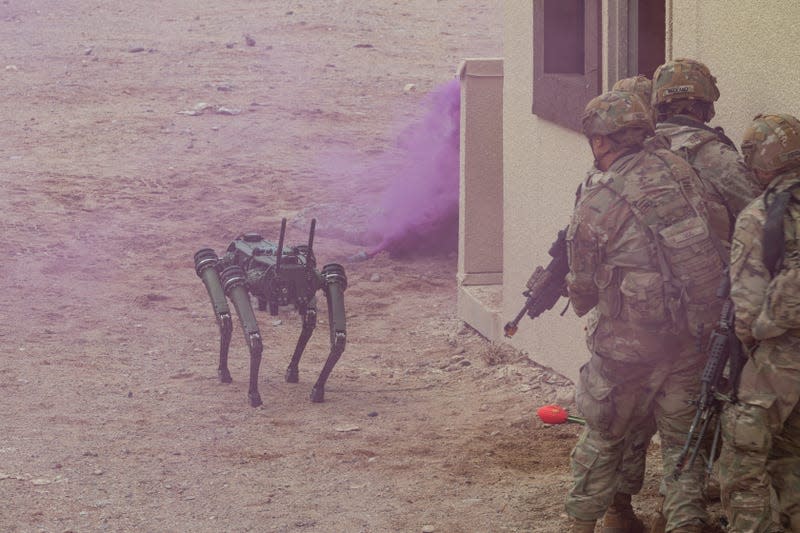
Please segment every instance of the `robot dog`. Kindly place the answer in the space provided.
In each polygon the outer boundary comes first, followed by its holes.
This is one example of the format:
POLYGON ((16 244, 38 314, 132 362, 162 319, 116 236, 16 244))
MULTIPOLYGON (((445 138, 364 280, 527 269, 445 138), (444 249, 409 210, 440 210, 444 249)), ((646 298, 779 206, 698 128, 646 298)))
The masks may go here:
POLYGON ((220 331, 220 349, 218 373, 221 382, 229 384, 232 380, 227 363, 233 325, 227 299, 233 303, 244 333, 250 354, 250 368, 248 398, 251 406, 256 407, 263 403, 258 389, 258 377, 263 345, 251 300, 251 295, 257 299, 259 311, 269 310, 270 315, 277 315, 281 306, 293 305, 302 318, 302 329, 285 376, 286 382, 295 383, 299 381, 299 361, 316 326, 317 308, 316 293, 321 289, 326 296, 330 331, 330 353, 310 395, 311 402, 323 402, 325 383, 345 349, 346 337, 346 321, 343 295, 348 285, 344 269, 340 264, 326 264, 321 271, 316 271, 316 260, 312 249, 316 219, 312 219, 307 244, 284 248, 286 218, 282 219, 278 245, 266 240, 258 233, 245 233, 236 238, 228 247, 226 252, 221 258, 210 248, 201 249, 194 255, 195 271, 206 287, 220 331))

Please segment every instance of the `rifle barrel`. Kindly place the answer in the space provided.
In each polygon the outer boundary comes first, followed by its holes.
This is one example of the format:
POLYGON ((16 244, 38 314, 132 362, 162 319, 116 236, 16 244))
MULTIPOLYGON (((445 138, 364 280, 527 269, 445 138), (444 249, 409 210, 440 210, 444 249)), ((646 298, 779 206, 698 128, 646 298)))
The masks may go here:
POLYGON ((516 333, 518 329, 518 325, 521 320, 525 315, 529 308, 531 303, 532 303, 530 297, 526 302, 526 303, 523 307, 514 318, 513 320, 507 323, 504 327, 504 335, 510 339, 516 333))

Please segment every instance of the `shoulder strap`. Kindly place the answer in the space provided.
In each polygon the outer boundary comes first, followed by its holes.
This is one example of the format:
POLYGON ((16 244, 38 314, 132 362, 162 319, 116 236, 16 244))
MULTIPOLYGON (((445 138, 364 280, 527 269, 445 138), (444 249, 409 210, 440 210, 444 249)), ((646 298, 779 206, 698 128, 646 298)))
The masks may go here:
POLYGON ((766 217, 763 229, 763 260, 772 277, 782 268, 785 251, 784 220, 789 204, 793 198, 793 192, 800 187, 800 182, 780 192, 775 192, 773 188, 766 191, 764 197, 764 204, 766 212, 766 217))
POLYGON ((676 125, 698 128, 709 132, 715 135, 717 139, 738 152, 738 150, 734 142, 726 135, 721 127, 711 127, 701 122, 689 118, 682 115, 675 115, 664 121, 676 125))

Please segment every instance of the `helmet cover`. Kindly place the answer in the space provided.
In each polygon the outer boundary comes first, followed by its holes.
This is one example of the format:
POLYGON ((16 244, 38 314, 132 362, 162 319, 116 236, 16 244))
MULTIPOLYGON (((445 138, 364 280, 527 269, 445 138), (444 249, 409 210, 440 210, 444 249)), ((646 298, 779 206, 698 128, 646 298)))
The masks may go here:
POLYGON ((613 85, 612 90, 615 90, 629 92, 637 95, 646 105, 650 106, 652 91, 652 81, 644 75, 637 75, 637 76, 620 79, 613 85))
POLYGON ((720 94, 716 84, 716 78, 712 76, 707 66, 698 61, 690 59, 675 59, 658 67, 653 75, 652 102, 653 106, 678 100, 697 100, 712 103, 719 99, 720 94))
POLYGON ((800 165, 800 121, 791 115, 783 114, 773 114, 771 115, 757 115, 744 133, 741 148, 745 163, 751 169, 767 172, 779 171, 788 168, 800 165))
POLYGON ((652 134, 654 130, 652 118, 649 107, 636 95, 629 92, 612 90, 593 98, 586 106, 581 118, 583 134, 588 137, 595 135, 609 135, 625 129, 642 128, 646 130, 648 134, 652 134))

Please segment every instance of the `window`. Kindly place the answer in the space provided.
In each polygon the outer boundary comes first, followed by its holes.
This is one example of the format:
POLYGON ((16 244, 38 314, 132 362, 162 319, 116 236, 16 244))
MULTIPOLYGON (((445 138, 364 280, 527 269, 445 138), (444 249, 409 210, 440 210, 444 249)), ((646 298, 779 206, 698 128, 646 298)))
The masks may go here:
POLYGON ((601 15, 600 10, 601 0, 534 0, 534 50, 533 113, 543 118, 575 130, 580 130, 580 116, 586 103, 600 92, 600 34, 601 15))
POLYGON ((628 7, 628 42, 635 46, 628 46, 628 77, 640 74, 644 75, 651 79, 657 67, 665 62, 665 46, 666 14, 664 1, 655 1, 629 0, 628 7))
POLYGON ((656 68, 665 62, 666 54, 666 0, 607 0, 609 16, 608 47, 608 87, 612 85, 619 79, 641 74, 651 78, 656 68))
POLYGON ((576 1, 556 2, 544 2, 544 18, 546 22, 544 26, 544 72, 548 74, 566 73, 571 74, 584 74, 584 4, 583 0, 576 1))

